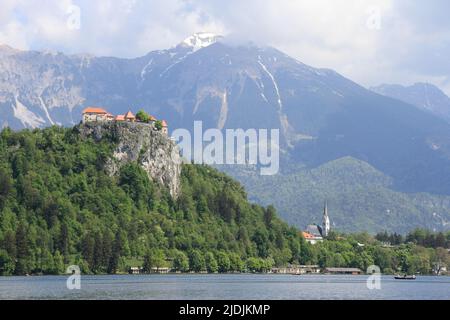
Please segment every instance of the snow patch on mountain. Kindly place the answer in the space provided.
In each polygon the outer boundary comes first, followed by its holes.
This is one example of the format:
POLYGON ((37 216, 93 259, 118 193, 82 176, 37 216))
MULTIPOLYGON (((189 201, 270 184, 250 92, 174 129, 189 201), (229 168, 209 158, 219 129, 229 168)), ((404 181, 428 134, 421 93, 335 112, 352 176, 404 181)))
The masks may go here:
POLYGON ((274 77, 263 63, 262 64, 261 57, 259 57, 258 62, 259 64, 265 72, 270 78, 271 79, 275 89, 277 96, 279 109, 281 112, 282 108, 282 103, 278 85, 274 77))
POLYGON ((228 110, 227 95, 227 91, 225 90, 222 97, 222 101, 219 118, 217 127, 221 130, 224 128, 228 115, 228 110))
POLYGON ((38 97, 38 98, 40 102, 41 106, 45 113, 50 123, 53 125, 55 124, 51 117, 47 107, 43 100, 41 96, 38 97))
MULTIPOLYGON (((268 75, 272 82, 276 93, 278 106, 278 113, 279 119, 283 133, 284 137, 286 138, 286 142, 288 147, 292 148, 293 146, 291 139, 293 135, 293 131, 289 123, 287 115, 283 113, 283 106, 279 88, 274 76, 268 69, 266 65, 262 61, 261 56, 258 56, 258 63, 266 74, 268 75)), ((262 96, 265 98, 265 95, 262 96)))
POLYGON ((193 52, 188 52, 188 53, 180 58, 179 58, 173 63, 166 68, 159 76, 162 77, 171 69, 176 65, 180 63, 188 56, 193 52))
POLYGON ((181 45, 191 47, 193 52, 206 47, 217 42, 218 41, 224 37, 220 36, 213 33, 203 32, 199 32, 201 33, 196 33, 190 36, 183 41, 181 45))
MULTIPOLYGON (((141 71, 140 77, 141 75, 141 80, 145 80, 145 76, 148 71, 147 68, 151 66, 153 62, 153 59, 149 59, 151 60, 145 65, 141 71)), ((151 72, 151 69, 150 70, 151 72)))
POLYGON ((46 123, 46 121, 41 117, 37 115, 31 111, 24 105, 18 100, 18 97, 15 97, 15 104, 12 105, 14 116, 21 121, 21 122, 24 126, 25 127, 37 128, 46 123))

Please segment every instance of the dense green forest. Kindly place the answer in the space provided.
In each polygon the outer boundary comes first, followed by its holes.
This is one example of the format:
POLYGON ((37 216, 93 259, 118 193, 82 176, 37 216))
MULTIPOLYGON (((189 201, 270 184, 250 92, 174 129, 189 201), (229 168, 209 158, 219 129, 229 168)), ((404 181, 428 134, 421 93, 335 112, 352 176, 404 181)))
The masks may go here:
MULTIPOLYGON (((450 234, 434 237, 434 242, 422 241, 421 232, 415 237, 399 239, 398 235, 381 234, 373 237, 366 234, 350 235, 333 234, 327 241, 313 246, 305 242, 296 228, 290 227, 278 218, 272 205, 265 208, 248 202, 246 193, 241 185, 224 174, 208 166, 182 165, 182 195, 174 201, 166 189, 152 182, 141 167, 133 163, 124 166, 116 176, 109 176, 104 169, 105 162, 112 155, 116 142, 113 137, 106 137, 100 142, 81 138, 76 128, 61 128, 57 126, 40 130, 14 132, 5 128, 0 134, 0 275, 57 274, 65 272, 67 266, 75 264, 80 266, 83 273, 108 273, 127 272, 131 266, 142 266, 147 273, 153 268, 169 267, 181 272, 195 271, 220 272, 264 272, 275 266, 283 266, 290 263, 315 264, 322 266, 344 266, 365 268, 373 263, 379 264, 384 272, 404 271, 429 273, 436 262, 448 263, 448 249, 450 234), (386 242, 391 242, 390 246, 382 246, 386 242)), ((424 239, 431 239, 427 232, 424 239)))
POLYGON ((169 196, 168 191, 150 181, 145 171, 138 165, 131 163, 123 167, 118 175, 113 177, 107 175, 104 169, 105 160, 111 156, 115 143, 113 138, 105 138, 100 143, 81 139, 76 128, 70 129, 53 127, 41 130, 14 132, 8 129, 1 131, 0 138, 0 269, 1 274, 59 273, 64 272, 67 265, 76 264, 81 266, 83 272, 110 273, 125 271, 131 266, 142 265, 147 269, 154 267, 170 266, 180 271, 241 271, 249 266, 257 271, 292 262, 299 262, 301 249, 305 244, 295 228, 291 228, 277 218, 273 207, 265 208, 248 203, 242 186, 222 173, 205 166, 184 165, 182 172, 182 195, 175 201, 169 196))
POLYGON ((365 162, 351 157, 344 157, 326 163, 314 168, 281 164, 282 172, 273 176, 260 176, 257 171, 241 166, 230 166, 225 168, 226 172, 243 183, 249 195, 249 199, 262 205, 273 204, 277 209, 281 217, 287 222, 300 228, 304 228, 311 223, 321 223, 321 211, 325 200, 329 202, 330 217, 334 228, 347 232, 365 231, 374 233, 385 230, 392 232, 408 233, 412 229, 420 227, 432 230, 444 231, 448 230, 450 196, 421 193, 406 193, 398 191, 392 178, 365 162))

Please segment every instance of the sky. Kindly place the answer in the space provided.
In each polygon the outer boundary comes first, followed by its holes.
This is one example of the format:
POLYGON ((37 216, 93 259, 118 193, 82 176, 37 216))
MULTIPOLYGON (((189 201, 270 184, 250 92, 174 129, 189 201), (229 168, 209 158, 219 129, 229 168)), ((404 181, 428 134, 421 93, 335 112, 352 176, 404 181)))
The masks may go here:
POLYGON ((407 85, 417 82, 431 82, 450 94, 450 2, 446 0, 413 1, 409 0, 231 0, 223 1, 207 0, 0 0, 0 43, 21 49, 61 51, 68 54, 87 53, 100 56, 139 57, 153 50, 170 48, 191 34, 204 31, 218 33, 240 41, 252 41, 261 45, 270 45, 311 66, 330 68, 367 87, 385 83, 397 83, 407 85))

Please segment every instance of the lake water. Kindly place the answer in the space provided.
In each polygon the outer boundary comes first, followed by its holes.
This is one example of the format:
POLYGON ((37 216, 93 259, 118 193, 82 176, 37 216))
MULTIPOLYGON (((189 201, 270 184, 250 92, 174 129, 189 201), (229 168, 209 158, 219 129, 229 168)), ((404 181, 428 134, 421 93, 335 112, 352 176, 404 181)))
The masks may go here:
POLYGON ((409 300, 420 299, 443 299, 450 300, 450 277, 419 276, 416 281, 394 280, 392 276, 381 276, 381 289, 368 290, 366 282, 368 276, 299 275, 249 275, 245 274, 233 275, 190 275, 125 275, 81 276, 81 290, 68 290, 66 286, 66 276, 0 277, 0 299, 156 299, 160 300, 183 299, 217 299, 221 300, 240 299, 272 299, 276 300, 293 299, 403 299, 409 300))

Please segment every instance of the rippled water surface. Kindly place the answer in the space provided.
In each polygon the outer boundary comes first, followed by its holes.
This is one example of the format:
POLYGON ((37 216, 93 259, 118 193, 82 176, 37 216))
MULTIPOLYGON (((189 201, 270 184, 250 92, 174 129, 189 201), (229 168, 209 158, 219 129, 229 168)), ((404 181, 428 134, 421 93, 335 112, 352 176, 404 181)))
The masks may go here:
POLYGON ((419 276, 416 281, 394 280, 392 276, 381 276, 381 290, 368 290, 366 282, 368 276, 292 275, 190 275, 153 275, 81 276, 81 290, 68 290, 66 286, 67 276, 0 277, 0 299, 156 299, 164 300, 175 299, 221 299, 225 300, 236 299, 375 299, 443 299, 450 300, 450 277, 419 276))

